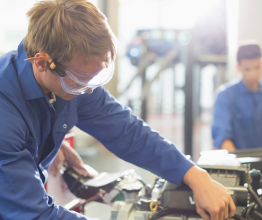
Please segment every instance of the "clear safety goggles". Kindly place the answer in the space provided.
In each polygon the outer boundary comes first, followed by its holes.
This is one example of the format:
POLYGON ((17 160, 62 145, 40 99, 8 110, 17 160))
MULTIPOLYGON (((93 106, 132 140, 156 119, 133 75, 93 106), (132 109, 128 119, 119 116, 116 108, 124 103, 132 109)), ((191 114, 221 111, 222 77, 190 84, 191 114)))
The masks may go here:
POLYGON ((114 62, 111 63, 100 71, 95 73, 90 73, 92 74, 82 72, 70 66, 63 66, 63 68, 57 64, 54 60, 50 59, 48 55, 46 54, 45 56, 28 58, 27 60, 43 59, 47 61, 48 61, 48 65, 50 69, 58 73, 60 79, 61 85, 64 91, 73 95, 80 95, 86 93, 92 93, 94 89, 100 86, 104 85, 111 80, 112 77, 114 72, 114 62))
POLYGON ((113 75, 114 71, 114 63, 112 63, 107 67, 98 72, 90 74, 81 72, 73 67, 69 66, 66 66, 62 69, 65 71, 66 75, 63 77, 59 76, 62 88, 66 92, 74 95, 78 95, 86 93, 92 93, 93 90, 98 87, 104 85, 110 81, 113 75))

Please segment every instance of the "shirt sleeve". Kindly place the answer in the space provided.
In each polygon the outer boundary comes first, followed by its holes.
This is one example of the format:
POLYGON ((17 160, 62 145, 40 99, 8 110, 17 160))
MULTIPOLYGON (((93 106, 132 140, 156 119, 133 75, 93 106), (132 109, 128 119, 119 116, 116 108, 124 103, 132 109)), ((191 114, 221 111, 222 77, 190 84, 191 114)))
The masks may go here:
POLYGON ((230 103, 230 99, 226 90, 220 91, 217 95, 214 107, 213 114, 212 135, 215 147, 220 148, 224 140, 228 139, 232 140, 233 136, 232 129, 232 111, 231 107, 232 103, 230 103))
POLYGON ((55 205, 53 198, 47 195, 40 177, 38 169, 32 156, 26 148, 26 140, 28 129, 20 113, 21 109, 16 108, 9 100, 0 93, 0 219, 19 220, 31 219, 46 220, 86 220, 86 217, 75 212, 71 212, 60 206, 55 205))
POLYGON ((117 100, 112 96, 103 88, 97 88, 91 95, 87 94, 82 96, 78 101, 78 121, 77 126, 97 139, 109 150, 122 159, 138 166, 146 169, 180 186, 180 184, 186 172, 193 166, 193 162, 189 160, 176 148, 174 144, 160 136, 158 132, 154 131, 143 121, 131 114, 131 110, 119 104, 117 100))

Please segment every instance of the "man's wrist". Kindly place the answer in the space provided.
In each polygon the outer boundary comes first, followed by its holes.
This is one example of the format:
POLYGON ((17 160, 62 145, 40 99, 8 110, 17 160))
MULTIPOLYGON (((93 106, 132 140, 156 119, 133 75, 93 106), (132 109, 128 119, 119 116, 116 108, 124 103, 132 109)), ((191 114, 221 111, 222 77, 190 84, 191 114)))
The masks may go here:
POLYGON ((184 176, 183 181, 186 184, 193 190, 203 183, 211 179, 207 172, 199 167, 195 165, 188 170, 184 176))

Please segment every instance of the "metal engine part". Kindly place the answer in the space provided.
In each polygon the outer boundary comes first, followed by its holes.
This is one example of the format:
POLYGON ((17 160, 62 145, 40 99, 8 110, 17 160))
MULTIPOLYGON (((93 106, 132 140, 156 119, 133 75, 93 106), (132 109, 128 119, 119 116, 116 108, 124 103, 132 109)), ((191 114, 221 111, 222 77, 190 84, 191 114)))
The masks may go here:
MULTIPOLYGON (((202 219, 197 213, 195 203, 193 199, 193 194, 190 188, 186 185, 177 186, 163 179, 159 178, 155 183, 151 192, 151 195, 147 198, 140 198, 138 202, 133 203, 122 201, 118 201, 114 202, 111 212, 111 220, 150 220, 154 214, 149 204, 153 201, 158 202, 158 206, 166 209, 173 210, 175 214, 169 214, 158 219, 161 220, 198 220, 202 219)), ((213 179, 225 186, 229 193, 232 197, 237 207, 236 214, 241 214, 242 209, 247 206, 248 190, 244 185, 246 181, 246 173, 248 168, 245 166, 234 167, 228 166, 200 166, 206 170, 213 179)))

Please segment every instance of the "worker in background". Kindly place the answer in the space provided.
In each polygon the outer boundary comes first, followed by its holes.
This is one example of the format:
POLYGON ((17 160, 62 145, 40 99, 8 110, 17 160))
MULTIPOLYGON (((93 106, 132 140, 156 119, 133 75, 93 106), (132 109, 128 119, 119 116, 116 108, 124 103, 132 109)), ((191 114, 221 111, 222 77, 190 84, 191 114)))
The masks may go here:
MULTIPOLYGON (((18 47, 17 51, 12 51, 0 57, 0 187, 0 219, 19 220, 19 219, 82 220, 89 218, 56 205, 52 197, 47 195, 43 185, 47 179, 47 169, 54 159, 60 147, 66 133, 75 125, 98 140, 109 150, 122 159, 148 170, 179 186, 183 182, 192 189, 198 213, 206 220, 221 220, 233 216, 235 210, 235 206, 231 197, 225 188, 211 179, 207 172, 199 168, 176 148, 174 144, 160 136, 141 120, 131 114, 130 109, 124 107, 101 86, 110 80, 114 71, 114 62, 116 54, 115 37, 110 28, 104 15, 91 3, 85 0, 47 0, 36 3, 27 14, 29 21, 28 33, 18 47)), ((72 167, 83 166, 80 160, 68 159, 72 167)))
POLYGON ((258 148, 262 147, 262 87, 259 81, 261 73, 261 50, 257 41, 253 40, 246 40, 241 43, 238 49, 237 56, 237 70, 241 73, 241 77, 238 78, 219 87, 214 107, 214 115, 212 129, 212 135, 214 142, 214 146, 221 149, 225 149, 231 152, 240 149, 258 148))

